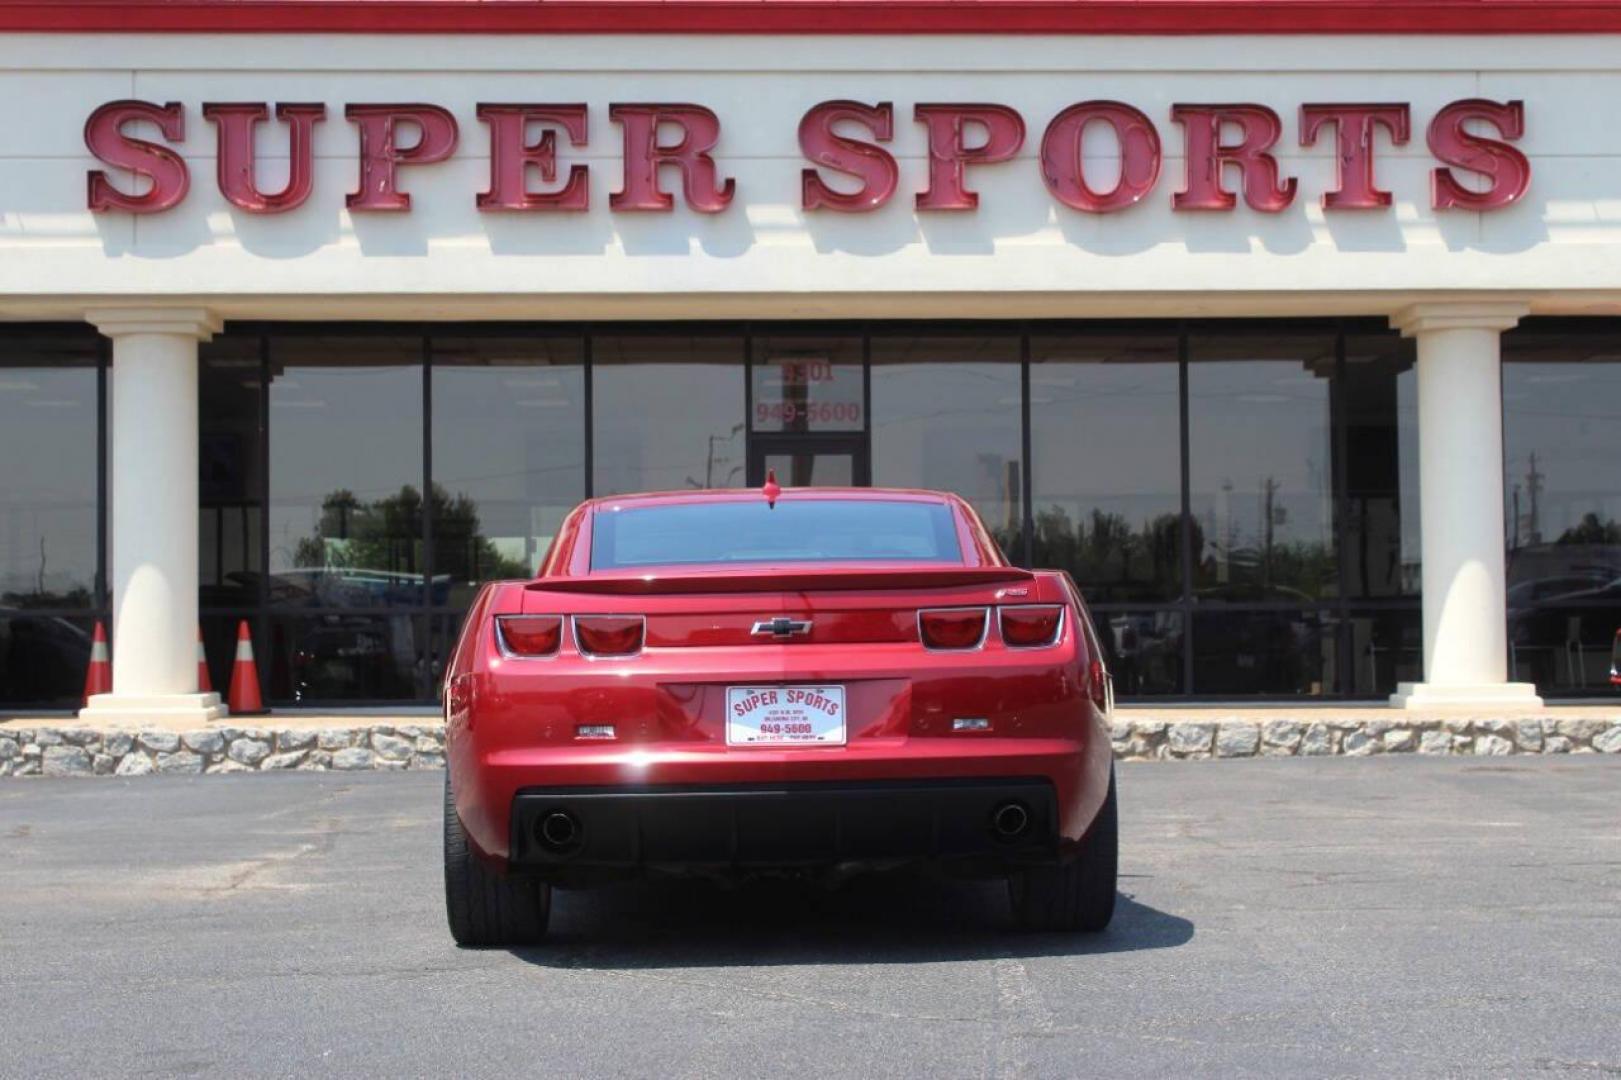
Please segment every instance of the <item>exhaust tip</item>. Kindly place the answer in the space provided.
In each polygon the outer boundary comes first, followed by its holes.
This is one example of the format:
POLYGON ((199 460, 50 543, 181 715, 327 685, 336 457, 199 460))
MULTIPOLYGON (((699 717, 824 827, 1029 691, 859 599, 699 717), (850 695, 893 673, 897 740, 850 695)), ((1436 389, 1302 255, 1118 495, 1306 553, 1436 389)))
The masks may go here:
POLYGON ((555 810, 543 815, 536 828, 538 838, 544 847, 555 852, 570 850, 578 846, 582 833, 581 827, 575 818, 566 811, 555 810))
POLYGON ((1016 839, 1028 830, 1030 823, 1029 813, 1022 803, 1011 801, 1002 804, 995 809, 992 816, 992 829, 998 837, 1005 840, 1016 839))

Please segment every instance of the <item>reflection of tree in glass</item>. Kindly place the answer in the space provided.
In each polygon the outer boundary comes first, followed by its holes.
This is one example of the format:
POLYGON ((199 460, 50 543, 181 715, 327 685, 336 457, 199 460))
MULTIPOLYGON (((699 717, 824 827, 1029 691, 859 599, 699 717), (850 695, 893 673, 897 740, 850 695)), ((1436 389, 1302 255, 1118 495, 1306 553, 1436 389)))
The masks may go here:
POLYGON ((524 561, 503 555, 489 539, 482 535, 476 501, 460 492, 451 500, 440 486, 434 485, 432 497, 435 575, 448 575, 452 580, 469 582, 530 577, 531 569, 524 561))
POLYGON ((1566 530, 1555 542, 1562 545, 1587 544, 1608 545, 1621 545, 1621 524, 1613 520, 1601 519, 1596 512, 1589 512, 1583 515, 1578 524, 1566 530))
POLYGON ((0 606, 22 609, 73 608, 91 607, 92 603, 91 591, 82 585, 60 592, 48 591, 41 584, 35 591, 27 592, 8 591, 0 594, 0 606))
MULTIPOLYGON (((1035 562, 1039 566, 1067 569, 1083 588, 1108 591, 1108 599, 1159 599, 1174 594, 1180 571, 1180 516, 1165 513, 1144 522, 1138 530, 1121 514, 1092 509, 1089 519, 1077 524, 1062 507, 1050 506, 1035 514, 1035 562)), ((1195 551, 1203 544, 1195 522, 1195 551)))
POLYGON ((1283 485, 1271 474, 1259 481, 1255 495, 1256 526, 1250 535, 1239 507, 1245 499, 1230 480, 1222 482, 1222 498, 1205 513, 1215 538, 1203 558, 1195 551, 1196 593, 1211 599, 1242 601, 1307 600, 1334 594, 1338 571, 1332 539, 1284 539, 1279 536, 1280 527, 1290 529, 1288 509, 1277 497, 1283 485))
MULTIPOLYGON (((421 492, 412 485, 404 485, 397 494, 366 504, 348 490, 333 491, 323 502, 321 518, 316 535, 299 540, 294 558, 295 566, 310 568, 353 568, 413 574, 419 570, 423 512, 421 492)), ((431 502, 436 576, 465 581, 528 577, 528 568, 520 561, 503 556, 482 532, 476 501, 462 493, 452 498, 437 484, 432 487, 431 502)))
POLYGON ((1318 541, 1273 542, 1270 548, 1241 545, 1224 552, 1214 551, 1203 560, 1197 561, 1199 592, 1212 598, 1255 601, 1309 599, 1332 594, 1337 575, 1332 546, 1318 541), (1217 570, 1220 562, 1227 563, 1227 580, 1223 582, 1217 570))

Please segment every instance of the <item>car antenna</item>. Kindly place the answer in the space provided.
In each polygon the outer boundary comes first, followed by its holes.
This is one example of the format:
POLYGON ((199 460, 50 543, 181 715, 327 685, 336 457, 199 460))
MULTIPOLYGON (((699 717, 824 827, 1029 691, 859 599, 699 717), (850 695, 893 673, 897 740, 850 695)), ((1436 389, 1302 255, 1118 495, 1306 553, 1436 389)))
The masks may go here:
POLYGON ((768 469, 766 478, 762 491, 768 503, 768 507, 774 509, 774 505, 782 490, 776 479, 774 469, 768 469))

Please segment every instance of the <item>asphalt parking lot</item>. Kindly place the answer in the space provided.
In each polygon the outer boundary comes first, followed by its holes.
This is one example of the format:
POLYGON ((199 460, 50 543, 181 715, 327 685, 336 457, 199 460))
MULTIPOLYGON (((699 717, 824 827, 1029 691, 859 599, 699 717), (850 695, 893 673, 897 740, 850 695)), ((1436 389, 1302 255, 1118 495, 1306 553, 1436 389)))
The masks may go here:
POLYGON ((1097 939, 1013 934, 1001 889, 910 874, 860 880, 829 894, 773 883, 730 891, 691 882, 558 895, 554 945, 518 953, 457 951, 444 930, 438 848, 440 774, 303 774, 8 782, 0 787, 0 986, 4 1075, 725 1076, 1609 1076, 1621 1066, 1621 759, 1441 760, 1407 757, 1122 766, 1122 898, 1114 928, 1097 939))

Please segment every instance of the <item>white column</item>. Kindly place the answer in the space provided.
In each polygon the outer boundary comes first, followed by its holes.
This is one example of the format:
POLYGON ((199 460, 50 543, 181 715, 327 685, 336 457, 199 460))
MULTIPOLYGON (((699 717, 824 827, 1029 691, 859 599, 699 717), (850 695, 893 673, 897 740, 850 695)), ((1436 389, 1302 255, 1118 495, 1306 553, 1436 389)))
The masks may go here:
POLYGON ((109 471, 110 489, 110 554, 113 594, 112 693, 94 696, 79 716, 98 722, 193 722, 217 719, 224 713, 218 693, 200 694, 197 675, 199 482, 198 432, 198 345, 219 330, 219 322, 203 308, 142 308, 92 310, 86 316, 112 343, 109 471))
POLYGON ((1419 303, 1394 315, 1391 325, 1417 341, 1423 620, 1424 638, 1423 683, 1401 683, 1391 705, 1409 708, 1540 707, 1534 685, 1508 682, 1500 335, 1528 312, 1526 305, 1513 302, 1419 303))

